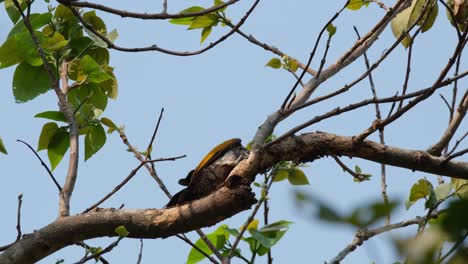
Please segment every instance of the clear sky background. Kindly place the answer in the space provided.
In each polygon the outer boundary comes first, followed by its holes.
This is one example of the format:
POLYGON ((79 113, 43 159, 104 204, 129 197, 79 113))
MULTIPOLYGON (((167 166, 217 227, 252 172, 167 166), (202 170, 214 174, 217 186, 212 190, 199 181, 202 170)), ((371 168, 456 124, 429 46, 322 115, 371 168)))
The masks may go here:
MULTIPOLYGON (((213 146, 229 138, 240 137, 245 145, 251 140, 258 126, 279 107, 294 81, 293 76, 284 70, 276 70, 263 66, 274 55, 235 35, 213 49, 196 57, 175 57, 155 52, 139 53, 124 53, 111 51, 111 64, 115 69, 120 91, 117 101, 111 101, 104 115, 125 128, 129 140, 137 147, 145 148, 152 134, 161 107, 166 109, 157 137, 153 157, 167 157, 186 154, 187 158, 175 162, 157 163, 158 172, 173 194, 182 188, 176 184, 178 179, 185 176, 213 146)), ((286 220, 295 222, 279 244, 273 248, 274 263, 322 263, 332 258, 351 241, 356 230, 349 227, 327 224, 313 218, 311 212, 296 208, 293 193, 298 190, 317 195, 342 212, 349 212, 357 206, 380 199, 380 165, 358 159, 342 159, 350 166, 359 165, 364 171, 374 175, 370 181, 358 184, 338 167, 331 158, 325 158, 310 164, 305 170, 311 185, 296 188, 285 182, 273 185, 271 193, 271 221, 286 220)), ((2 213, 0 244, 6 244, 15 239, 17 195, 23 192, 22 227, 25 234, 56 220, 58 208, 58 194, 47 174, 30 151, 15 139, 22 139, 36 146, 41 127, 48 121, 32 117, 39 112, 58 109, 56 95, 50 92, 24 104, 16 104, 12 92, 13 67, 0 70, 0 134, 9 152, 8 156, 0 155, 2 213)), ((343 5, 345 1, 288 1, 272 0, 261 2, 243 28, 245 32, 305 62, 317 35, 328 19, 343 5)), ((86 163, 81 156, 78 179, 71 206, 72 213, 78 213, 107 193, 138 164, 115 133, 110 135, 104 148, 86 163)), ((386 129, 386 140, 389 145, 412 149, 425 149, 439 138, 446 127, 448 112, 438 95, 434 95, 386 129)), ((189 31, 164 21, 141 21, 100 14, 106 22, 108 29, 118 28, 120 36, 116 44, 132 47, 152 44, 180 51, 199 49, 199 31, 189 31)), ((433 82, 453 51, 456 35, 442 9, 432 30, 420 36, 415 46, 409 91, 426 87, 433 82)), ((337 32, 332 41, 328 62, 336 60, 357 39, 351 26, 356 25, 363 36, 385 13, 375 4, 356 12, 345 11, 336 22, 337 32)), ((168 201, 148 173, 142 169, 135 178, 102 206, 119 207, 123 202, 126 208, 161 208, 168 201)), ((415 230, 414 226, 371 239, 347 257, 343 263, 391 263, 398 260, 390 239, 410 236, 415 230)), ((332 109, 372 97, 369 85, 366 79, 346 94, 302 111, 284 122, 274 131, 277 135, 302 122, 332 109)), ((406 63, 406 51, 401 45, 384 64, 373 73, 379 96, 391 96, 402 87, 406 63)), ((307 128, 304 133, 318 130, 344 135, 354 135, 367 128, 374 119, 374 106, 369 106, 307 128)), ((142 263, 184 263, 190 248, 176 238, 145 240, 142 263)), ((435 176, 403 169, 388 168, 388 191, 390 198, 405 200, 413 183, 424 176, 436 184, 435 176)), ((355 63, 321 86, 315 95, 322 95, 349 83, 364 71, 364 59, 358 59, 355 63)), ((138 255, 139 240, 124 239, 119 247, 105 257, 113 263, 135 263, 138 255)), ((112 6, 134 11, 159 12, 162 4, 153 1, 125 1, 112 1, 112 6)), ((388 27, 368 53, 372 63, 395 41, 388 27)), ((66 264, 76 261, 84 254, 81 248, 72 246, 45 259, 39 263, 55 263, 56 259, 64 258, 66 264)), ((421 204, 407 212, 402 204, 392 218, 393 223, 423 214, 421 204)), ((169 12, 174 13, 193 5, 211 6, 211 1, 169 1, 169 12)), ((236 22, 253 1, 242 1, 237 6, 228 8, 227 14, 236 22)), ((2 7, 0 11, 0 42, 4 41, 12 25, 2 7)), ((232 227, 239 227, 250 212, 244 212, 224 221, 232 227)), ((67 156, 53 173, 63 183, 67 165, 67 156)), ((228 28, 215 28, 207 43, 227 32, 228 28)), ((104 246, 115 239, 97 239, 88 244, 104 246)), ((45 9, 46 4, 39 0, 33 11, 45 9)), ((448 97, 451 93, 451 87, 439 90, 448 97)), ((459 87, 464 91, 468 83, 462 80, 459 87)), ((465 121, 459 131, 465 132, 468 127, 465 121)), ((390 7, 396 1, 382 1, 390 7)), ((466 58, 460 68, 466 70, 466 58)), ((316 68, 319 62, 316 58, 312 67, 316 68)), ((46 152, 40 152, 42 158, 47 159, 46 152)), ((189 233, 190 238, 197 239, 196 235, 189 233)), ((369 138, 377 141, 377 134, 369 138)), ((257 263, 266 263, 262 257, 257 263)), ((384 116, 389 111, 385 105, 384 116)))

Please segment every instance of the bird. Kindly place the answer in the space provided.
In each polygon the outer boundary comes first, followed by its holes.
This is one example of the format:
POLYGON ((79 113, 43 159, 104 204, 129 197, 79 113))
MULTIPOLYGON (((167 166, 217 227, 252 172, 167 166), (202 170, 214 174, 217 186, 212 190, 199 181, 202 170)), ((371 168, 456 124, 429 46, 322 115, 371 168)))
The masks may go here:
POLYGON ((195 169, 191 170, 186 177, 178 181, 179 184, 186 187, 174 195, 165 207, 165 208, 169 208, 201 198, 208 195, 219 188, 240 159, 245 158, 248 150, 243 147, 239 138, 232 138, 219 144, 206 154, 195 169))

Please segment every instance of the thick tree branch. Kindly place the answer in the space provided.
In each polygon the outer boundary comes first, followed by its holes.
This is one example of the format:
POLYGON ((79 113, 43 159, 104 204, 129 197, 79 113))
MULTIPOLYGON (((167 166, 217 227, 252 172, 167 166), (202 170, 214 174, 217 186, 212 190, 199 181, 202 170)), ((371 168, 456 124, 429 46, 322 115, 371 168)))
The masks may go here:
POLYGON ((468 162, 446 161, 442 158, 433 156, 423 151, 401 149, 366 140, 356 144, 351 137, 341 136, 320 132, 316 132, 297 136, 291 136, 265 149, 250 156, 231 171, 230 176, 222 187, 209 195, 189 203, 161 210, 153 209, 126 210, 112 209, 99 209, 79 215, 61 218, 32 234, 26 236, 8 249, 0 257, 0 264, 7 263, 30 263, 41 259, 66 246, 88 239, 106 236, 116 236, 114 229, 123 224, 130 233, 129 237, 136 238, 157 238, 166 237, 212 225, 251 207, 256 201, 249 187, 256 174, 264 172, 279 161, 286 160, 301 162, 308 162, 330 155, 357 157, 384 164, 440 175, 464 179, 468 179, 468 162))
POLYGON ((128 238, 162 238, 191 231, 195 229, 216 224, 216 223, 234 215, 239 212, 248 209, 256 202, 250 188, 240 186, 233 189, 223 187, 211 195, 193 202, 176 207, 161 210, 155 209, 100 209, 84 214, 59 219, 34 233, 24 236, 24 238, 0 255, 0 264, 13 263, 33 263, 69 245, 88 239, 107 236, 117 236, 114 229, 122 224, 130 232, 128 238))

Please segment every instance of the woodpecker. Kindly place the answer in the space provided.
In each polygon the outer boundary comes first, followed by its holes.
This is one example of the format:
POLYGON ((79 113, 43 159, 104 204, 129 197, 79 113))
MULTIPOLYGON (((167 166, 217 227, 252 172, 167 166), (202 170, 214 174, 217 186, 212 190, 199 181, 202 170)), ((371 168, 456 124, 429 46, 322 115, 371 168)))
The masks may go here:
POLYGON ((187 187, 175 194, 166 206, 166 208, 178 205, 187 202, 201 198, 208 195, 219 188, 229 174, 229 173, 237 164, 239 159, 246 157, 248 152, 241 144, 241 140, 237 138, 232 138, 216 146, 203 158, 195 169, 189 172, 185 178, 179 180, 179 184, 187 187))

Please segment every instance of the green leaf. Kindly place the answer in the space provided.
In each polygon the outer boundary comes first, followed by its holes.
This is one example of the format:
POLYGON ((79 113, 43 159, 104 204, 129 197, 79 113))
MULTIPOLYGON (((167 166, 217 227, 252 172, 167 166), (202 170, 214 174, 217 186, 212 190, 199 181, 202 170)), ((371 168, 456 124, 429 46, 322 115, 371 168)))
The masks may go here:
POLYGON ((4 145, 2 138, 0 136, 0 151, 1 153, 8 154, 8 153, 4 145))
POLYGON ((102 67, 109 76, 111 76, 111 78, 101 83, 100 84, 100 85, 104 90, 109 98, 114 99, 114 100, 117 98, 118 94, 118 85, 116 77, 113 71, 115 69, 109 66, 102 66, 102 67))
POLYGON ((59 25, 58 29, 59 33, 66 37, 66 39, 70 40, 75 39, 82 36, 82 31, 81 27, 78 22, 78 20, 71 10, 67 7, 61 4, 59 4, 55 10, 54 17, 54 21, 59 25))
POLYGON ((200 44, 202 44, 211 33, 212 31, 212 26, 207 27, 203 28, 203 29, 201 33, 201 37, 200 44))
POLYGON ((127 237, 129 234, 129 230, 128 232, 126 228, 124 228, 126 227, 122 225, 115 228, 115 233, 119 235, 119 237, 127 237))
POLYGON ((97 16, 95 11, 90 11, 83 14, 83 19, 97 31, 100 33, 106 34, 107 32, 106 26, 104 22, 101 18, 97 16))
POLYGON ((408 209, 416 202, 420 199, 426 198, 430 198, 429 197, 433 191, 433 187, 431 183, 428 181, 424 179, 420 179, 418 182, 413 185, 411 189, 409 198, 406 203, 406 208, 408 209))
POLYGON ((347 6, 346 7, 351 10, 359 10, 364 4, 364 0, 350 0, 347 6))
POLYGON ((105 117, 101 118, 101 120, 102 124, 106 125, 109 129, 108 129, 107 133, 111 134, 113 131, 118 130, 120 129, 114 124, 114 123, 111 119, 105 117))
POLYGON ((447 11, 446 9, 446 14, 449 21, 454 27, 458 24, 459 28, 459 30, 464 31, 467 23, 468 23, 468 3, 466 0, 464 1, 460 1, 454 2, 454 0, 447 0, 447 4, 449 8, 452 12, 457 23, 455 23, 451 14, 448 9, 447 11))
POLYGON ((273 59, 269 60, 265 66, 271 67, 272 68, 277 69, 281 68, 282 64, 281 65, 281 60, 277 58, 271 58, 273 59))
POLYGON ((112 77, 103 70, 99 65, 91 56, 87 55, 85 55, 81 61, 81 66, 83 71, 87 76, 87 80, 91 82, 98 83, 108 80, 112 77))
MULTIPOLYGON (((29 21, 33 30, 36 30, 46 25, 51 21, 52 15, 49 13, 46 13, 42 14, 31 14, 29 18, 29 21)), ((29 32, 28 31, 23 21, 24 20, 21 20, 14 26, 8 35, 8 37, 10 37, 18 33, 27 32, 29 32)))
POLYGON ((289 170, 287 169, 279 169, 277 170, 276 170, 273 176, 273 181, 275 182, 279 182, 284 180, 288 178, 289 176, 289 170))
POLYGON ((287 63, 287 65, 290 71, 291 70, 292 72, 296 72, 298 69, 298 65, 297 61, 293 59, 289 59, 287 63))
POLYGON ((281 230, 288 229, 293 222, 288 221, 284 220, 280 220, 270 224, 266 225, 260 229, 260 231, 265 232, 273 231, 277 231, 281 230))
POLYGON ((65 40, 64 36, 57 32, 53 32, 55 33, 50 37, 47 40, 47 45, 46 50, 56 51, 61 49, 64 47, 69 43, 67 42, 69 41, 65 40))
POLYGON ((41 131, 38 143, 38 146, 37 150, 39 151, 45 149, 47 149, 52 138, 57 132, 59 129, 58 125, 57 124, 53 122, 49 122, 44 125, 41 131))
POLYGON ((468 200, 468 180, 451 178, 453 179, 451 181, 456 194, 461 198, 464 199, 468 200))
POLYGON ((51 139, 48 146, 48 155, 51 165, 51 169, 54 170, 60 162, 67 151, 70 145, 70 137, 68 132, 64 129, 59 129, 54 135, 51 139))
POLYGON ((112 78, 113 77, 108 74, 100 66, 91 56, 85 55, 81 60, 75 59, 69 68, 70 78, 79 82, 86 80, 86 81, 95 83, 99 83, 103 82, 112 78))
MULTIPOLYGON (((5 0, 5 9, 9 17, 14 24, 19 20, 20 16, 20 14, 17 9, 15 5, 13 0, 5 0)), ((19 3, 22 10, 23 11, 26 9, 27 5, 27 1, 25 0, 18 0, 18 4, 19 3)))
POLYGON ((206 15, 197 17, 194 19, 193 20, 188 29, 193 29, 209 27, 214 26, 218 23, 218 16, 210 14, 206 15))
POLYGON ((42 94, 47 92, 51 87, 49 76, 45 68, 42 66, 35 67, 23 62, 16 68, 13 78, 13 92, 15 99, 17 103, 23 103, 33 99, 42 94))
POLYGON ((288 179, 291 184, 296 185, 308 185, 309 183, 309 182, 304 172, 301 170, 297 168, 296 168, 289 170, 289 175, 288 179))
MULTIPOLYGON (((186 18, 182 18, 170 19, 169 21, 170 23, 178 25, 190 25, 194 19, 196 17, 184 17, 186 18)), ((191 7, 186 9, 180 12, 182 14, 192 13, 196 12, 200 12, 204 10, 204 8, 199 6, 193 6, 191 7)))
MULTIPOLYGON (((0 68, 5 68, 25 61, 34 66, 38 66, 42 64, 42 61, 32 41, 31 37, 27 31, 23 33, 18 33, 8 38, 0 47, 0 68)), ((41 43, 42 43, 44 37, 41 32, 35 32, 41 43)))
MULTIPOLYGON (((216 230, 212 233, 207 235, 208 240, 212 242, 216 249, 222 249, 226 243, 229 238, 230 234, 228 230, 228 225, 222 225, 216 230)), ((186 263, 191 264, 197 263, 206 258, 197 249, 192 248, 189 253, 186 263)), ((197 247, 208 255, 212 255, 213 253, 202 239, 198 239, 195 244, 197 247)))
POLYGON ((452 184, 450 183, 445 183, 438 185, 434 190, 435 196, 437 200, 438 201, 445 200, 448 196, 449 195, 451 190, 452 190, 452 184))
POLYGON ((93 125, 89 126, 89 128, 85 137, 85 161, 87 160, 103 147, 106 141, 106 134, 103 127, 99 124, 100 125, 93 125))
POLYGON ((421 20, 420 24, 426 20, 425 24, 422 27, 422 31, 423 33, 429 30, 433 26, 438 15, 438 9, 439 9, 437 4, 436 3, 434 7, 431 11, 429 15, 429 17, 428 18, 426 13, 425 17, 421 20))
POLYGON ((59 111, 44 111, 46 112, 39 113, 34 116, 36 118, 42 118, 54 120, 56 121, 67 122, 67 121, 63 113, 59 111))
POLYGON ((331 23, 329 23, 326 28, 328 32, 330 37, 331 37, 335 34, 337 29, 336 26, 335 26, 331 23))

